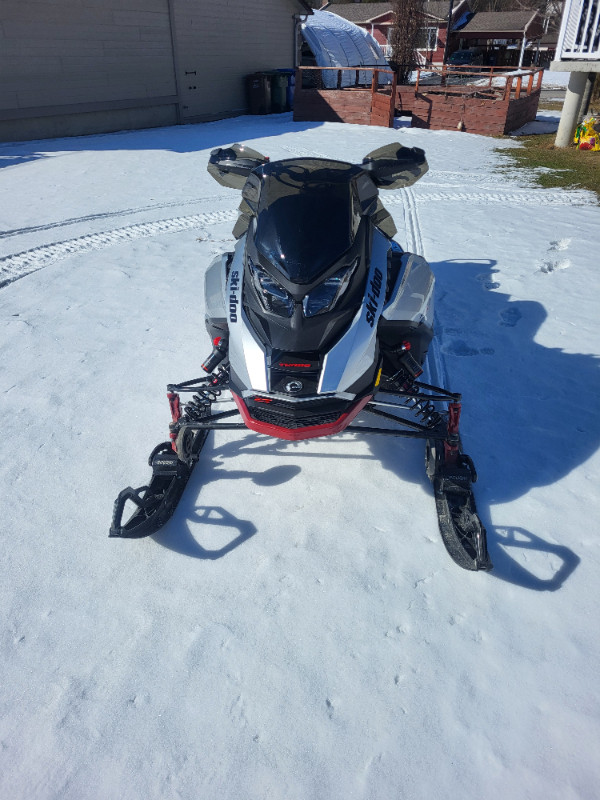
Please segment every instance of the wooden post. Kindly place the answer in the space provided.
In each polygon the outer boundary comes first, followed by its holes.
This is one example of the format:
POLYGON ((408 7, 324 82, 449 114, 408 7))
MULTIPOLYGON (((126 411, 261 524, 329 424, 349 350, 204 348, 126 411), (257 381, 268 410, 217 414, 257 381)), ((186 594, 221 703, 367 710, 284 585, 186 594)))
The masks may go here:
POLYGON ((522 83, 522 77, 520 74, 517 78, 516 95, 516 99, 520 98, 522 83))
POLYGON ((532 90, 534 77, 534 72, 532 71, 529 78, 527 89, 527 95, 530 95, 532 90))
POLYGON ((494 70, 494 66, 491 66, 490 69, 490 73, 488 85, 488 88, 491 88, 492 84, 494 70))
POLYGON ((336 87, 339 91, 342 87, 342 70, 338 68, 337 73, 337 80, 336 87))
POLYGON ((389 127, 393 129, 394 123, 396 96, 397 79, 397 75, 394 71, 393 75, 391 87, 390 106, 389 123, 389 127))
POLYGON ((512 76, 507 76, 506 81, 504 100, 510 100, 512 88, 512 80, 513 80, 512 76))
POLYGON ((417 77, 415 87, 415 94, 417 94, 418 93, 420 77, 420 73, 421 71, 419 67, 417 70, 417 77))
POLYGON ((543 78, 543 71, 541 68, 538 72, 537 89, 541 89, 542 82, 543 78))
POLYGON ((378 86, 378 77, 379 73, 378 70, 374 69, 373 74, 371 88, 372 93, 376 93, 378 86))

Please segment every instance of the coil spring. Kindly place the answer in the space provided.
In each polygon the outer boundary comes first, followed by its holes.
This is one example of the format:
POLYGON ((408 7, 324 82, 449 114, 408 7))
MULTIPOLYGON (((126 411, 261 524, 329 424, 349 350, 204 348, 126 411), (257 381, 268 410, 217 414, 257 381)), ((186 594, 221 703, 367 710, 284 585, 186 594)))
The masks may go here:
POLYGON ((403 370, 403 374, 398 373, 392 377, 397 389, 404 392, 414 393, 415 396, 411 396, 407 397, 401 401, 403 405, 411 411, 428 427, 435 427, 443 418, 441 414, 436 410, 435 404, 431 401, 426 399, 419 399, 418 394, 418 387, 415 386, 412 378, 407 377, 403 370))
POLYGON ((434 404, 429 400, 419 400, 415 397, 407 397, 403 404, 418 418, 429 428, 434 428, 443 417, 436 409, 434 404))
POLYGON ((198 391, 184 407, 184 413, 190 421, 200 421, 205 417, 210 410, 211 404, 216 401, 221 394, 221 390, 216 388, 206 388, 198 391))
POLYGON ((433 427, 439 423, 442 418, 441 414, 437 411, 433 402, 426 400, 421 400, 415 397, 408 397, 403 401, 403 405, 413 412, 417 418, 420 418, 423 423, 428 427, 433 427))

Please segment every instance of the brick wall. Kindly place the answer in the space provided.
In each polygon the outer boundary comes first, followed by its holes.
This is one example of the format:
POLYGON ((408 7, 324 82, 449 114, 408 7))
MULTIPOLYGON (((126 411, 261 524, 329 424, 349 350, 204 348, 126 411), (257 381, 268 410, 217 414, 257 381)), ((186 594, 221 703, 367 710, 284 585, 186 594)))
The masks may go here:
POLYGON ((490 100, 451 94, 446 95, 442 93, 417 93, 415 97, 412 110, 413 114, 412 126, 438 130, 463 130, 467 132, 488 135, 501 135, 504 131, 507 108, 507 103, 503 100, 490 100))
POLYGON ((299 81, 297 79, 294 101, 293 121, 331 121, 370 125, 371 109, 371 89, 353 89, 333 90, 301 89, 299 81))
POLYGON ((530 95, 523 96, 518 99, 512 98, 508 108, 505 125, 503 133, 507 133, 516 130, 528 122, 535 120, 536 118, 540 95, 540 90, 532 92, 530 95))
MULTIPOLYGON (((412 113, 412 126, 436 130, 462 130, 466 132, 484 135, 502 135, 518 128, 529 121, 535 119, 539 100, 539 90, 518 98, 513 97, 509 100, 502 97, 484 96, 485 90, 474 92, 472 87, 465 87, 462 93, 455 88, 451 93, 439 88, 416 93, 413 86, 397 86, 395 97, 395 114, 412 113)), ((302 88, 302 80, 297 77, 294 105, 294 119, 300 121, 333 121, 385 125, 387 109, 384 90, 373 96, 369 89, 349 88, 338 90, 302 88)))

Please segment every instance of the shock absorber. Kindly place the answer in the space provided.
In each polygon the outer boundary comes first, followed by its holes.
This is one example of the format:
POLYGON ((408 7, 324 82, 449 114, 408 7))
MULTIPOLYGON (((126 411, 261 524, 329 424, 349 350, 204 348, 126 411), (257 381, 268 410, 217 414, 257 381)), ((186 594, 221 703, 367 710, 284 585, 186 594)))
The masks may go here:
POLYGON ((201 389, 199 389, 197 393, 193 395, 191 400, 185 404, 183 412, 189 421, 201 421, 207 414, 210 410, 211 404, 216 401, 221 394, 221 390, 214 386, 201 389))
MULTIPOLYGON (((407 408, 428 427, 433 427, 439 423, 442 418, 441 414, 437 411, 433 402, 426 399, 421 399, 416 396, 409 396, 403 400, 403 405, 407 408)), ((411 381, 406 381, 403 387, 403 391, 409 392, 413 391, 418 392, 411 381)))
POLYGON ((426 398, 420 397, 418 389, 414 384, 415 379, 424 372, 419 363, 410 353, 411 343, 407 341, 394 351, 402 368, 393 379, 398 381, 399 388, 403 392, 409 393, 414 396, 409 396, 403 399, 402 404, 410 410, 428 427, 433 427, 439 423, 442 418, 441 414, 437 411, 434 403, 426 398))

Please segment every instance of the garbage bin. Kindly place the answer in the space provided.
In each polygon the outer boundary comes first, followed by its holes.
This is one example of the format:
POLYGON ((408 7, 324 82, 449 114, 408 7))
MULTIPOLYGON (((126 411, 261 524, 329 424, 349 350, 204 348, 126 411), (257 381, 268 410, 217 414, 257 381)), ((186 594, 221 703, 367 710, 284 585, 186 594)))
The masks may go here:
POLYGON ((264 73, 258 72, 246 76, 246 94, 249 113, 254 115, 271 113, 271 75, 264 73))
POLYGON ((290 68, 286 68, 284 69, 278 69, 278 72, 286 75, 287 79, 286 98, 286 110, 293 110, 293 105, 295 82, 295 70, 290 68))
POLYGON ((272 113, 281 113, 287 111, 287 98, 288 76, 279 70, 270 72, 271 84, 271 109, 272 113))

